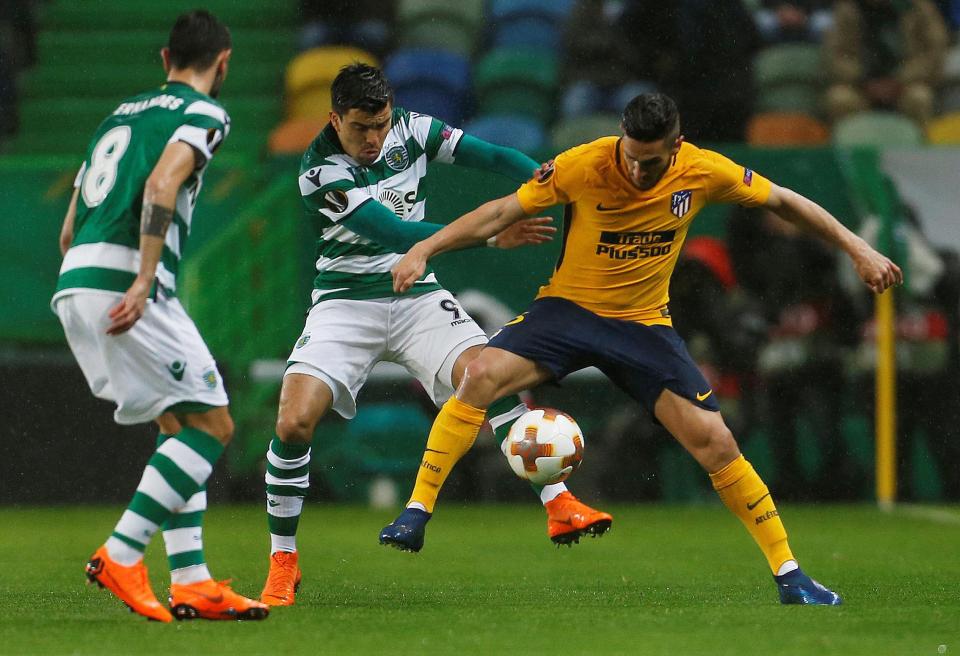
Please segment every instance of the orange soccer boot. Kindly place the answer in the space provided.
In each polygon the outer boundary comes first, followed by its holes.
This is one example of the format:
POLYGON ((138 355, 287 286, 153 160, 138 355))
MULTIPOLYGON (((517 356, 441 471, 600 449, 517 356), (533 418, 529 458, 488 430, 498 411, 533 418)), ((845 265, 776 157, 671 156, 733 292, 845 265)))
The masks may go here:
POLYGON ((584 504, 569 492, 565 491, 552 500, 545 504, 548 516, 547 529, 550 539, 557 545, 565 544, 571 547, 573 543, 578 543, 581 536, 588 535, 592 537, 601 536, 611 528, 613 519, 610 514, 596 510, 584 504))
POLYGON ((208 579, 203 581, 187 584, 171 584, 170 589, 169 603, 174 616, 179 620, 195 619, 200 618, 212 620, 263 620, 269 615, 269 607, 259 602, 239 595, 230 588, 229 581, 218 581, 208 579))
POLYGON ((299 588, 302 576, 301 570, 298 566, 298 552, 291 552, 279 551, 272 554, 270 560, 270 568, 265 586, 260 596, 260 601, 271 606, 286 606, 293 605, 295 601, 295 593, 299 588))
POLYGON ((156 621, 171 622, 173 617, 157 599, 151 588, 146 567, 141 561, 129 567, 121 565, 110 558, 104 544, 93 554, 86 565, 85 570, 89 583, 96 583, 99 587, 108 589, 134 612, 156 621))

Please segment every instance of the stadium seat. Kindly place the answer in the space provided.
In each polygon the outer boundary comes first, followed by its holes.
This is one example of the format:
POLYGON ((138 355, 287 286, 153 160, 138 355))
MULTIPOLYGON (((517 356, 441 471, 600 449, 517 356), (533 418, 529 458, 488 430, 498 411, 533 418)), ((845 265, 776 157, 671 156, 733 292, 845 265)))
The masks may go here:
POLYGON ((940 114, 945 114, 960 111, 960 81, 940 89, 938 102, 940 114))
POLYGON ((500 145, 508 146, 529 154, 540 150, 545 144, 545 133, 541 124, 527 116, 506 114, 491 114, 477 117, 469 122, 463 127, 465 132, 483 140, 500 145))
POLYGON ((756 112, 778 112, 801 113, 814 116, 820 114, 820 94, 818 89, 810 85, 804 84, 785 84, 761 89, 757 89, 756 112))
POLYGON ((297 119, 288 119, 273 129, 268 137, 268 150, 271 154, 282 155, 300 155, 307 149, 314 139, 327 124, 327 119, 313 118, 299 118, 297 119))
POLYGON ((926 132, 928 141, 932 144, 943 145, 947 144, 954 145, 960 144, 960 112, 957 111, 938 117, 930 122, 926 132))
POLYGON ((494 48, 505 47, 523 47, 549 50, 555 52, 560 50, 565 24, 573 5, 570 0, 561 0, 546 3, 539 0, 491 0, 490 5, 490 13, 489 17, 492 27, 489 40, 494 48))
POLYGON ((555 56, 545 52, 526 49, 499 49, 490 52, 479 61, 474 69, 475 90, 478 96, 478 110, 485 114, 521 114, 529 116, 544 124, 552 122, 555 111, 555 96, 558 78, 558 64, 555 56))
POLYGON ((819 46, 811 44, 783 44, 769 47, 760 51, 754 59, 754 79, 758 89, 764 89, 787 84, 806 84, 817 87, 822 79, 821 55, 819 46))
POLYGON ((396 51, 384 64, 384 70, 395 91, 396 103, 408 109, 432 115, 459 126, 465 117, 470 89, 470 65, 466 58, 455 52, 431 49, 409 49, 396 51))
POLYGON ((299 54, 288 65, 285 72, 286 110, 288 118, 300 118, 305 117, 326 118, 330 110, 329 88, 341 68, 355 62, 378 65, 376 58, 368 52, 355 48, 334 46, 314 48, 299 54))
POLYGON ((458 0, 454 2, 447 0, 400 0, 397 12, 398 25, 397 34, 400 45, 404 47, 415 47, 438 48, 459 53, 465 56, 470 56, 476 48, 482 30, 483 12, 483 0, 458 0))
POLYGON ((558 153, 578 145, 591 142, 601 137, 620 134, 620 117, 615 114, 602 113, 560 120, 553 128, 551 132, 551 148, 553 152, 558 153))
POLYGON ((826 125, 811 116, 801 113, 769 112, 755 115, 751 118, 747 128, 747 140, 749 144, 761 146, 816 145, 823 144, 829 141, 830 133, 826 125))
POLYGON ((160 29, 165 37, 176 15, 197 8, 198 3, 214 14, 233 30, 246 27, 255 28, 294 24, 297 19, 297 2, 239 2, 235 0, 205 0, 202 4, 192 0, 165 0, 161 2, 131 2, 127 0, 99 0, 95 3, 83 2, 53 2, 43 3, 43 23, 45 28, 69 30, 129 29, 132 25, 140 29, 160 29))
POLYGON ((834 126, 833 139, 835 144, 843 146, 913 146, 923 143, 923 136, 918 126, 910 119, 902 115, 891 112, 876 112, 870 111, 852 115, 838 121, 834 126))
POLYGON ((948 52, 945 58, 942 71, 942 81, 947 84, 951 85, 960 83, 960 45, 954 45, 948 52))

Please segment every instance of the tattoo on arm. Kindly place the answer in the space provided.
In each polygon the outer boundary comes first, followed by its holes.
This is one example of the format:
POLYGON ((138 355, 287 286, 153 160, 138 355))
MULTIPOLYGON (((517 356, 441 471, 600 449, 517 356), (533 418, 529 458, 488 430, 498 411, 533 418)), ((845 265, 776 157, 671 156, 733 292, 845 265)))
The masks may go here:
POLYGON ((144 202, 141 214, 141 234, 163 238, 173 218, 174 210, 157 204, 144 202))

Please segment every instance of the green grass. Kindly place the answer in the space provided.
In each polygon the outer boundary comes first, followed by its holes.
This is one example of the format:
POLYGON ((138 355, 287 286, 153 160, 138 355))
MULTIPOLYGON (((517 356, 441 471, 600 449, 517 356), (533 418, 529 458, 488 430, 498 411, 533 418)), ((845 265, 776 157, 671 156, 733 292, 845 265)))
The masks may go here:
MULTIPOLYGON (((849 655, 960 654, 960 508, 939 509, 939 521, 863 507, 782 507, 794 550, 807 571, 845 596, 844 607, 781 607, 762 557, 739 524, 721 507, 615 506, 615 527, 608 536, 566 549, 554 549, 546 539, 542 511, 533 506, 454 506, 442 506, 429 528, 426 550, 414 556, 378 546, 375 535, 393 515, 357 507, 310 505, 302 522, 299 543, 305 579, 295 607, 279 609, 261 623, 189 622, 161 626, 128 613, 108 592, 83 585, 82 562, 108 533, 119 514, 118 508, 0 509, 0 654, 449 654, 731 654, 838 654, 849 655)), ((207 515, 207 554, 215 576, 233 577, 235 590, 256 596, 265 576, 268 542, 261 508, 216 505, 207 515)), ((166 592, 166 567, 158 535, 148 557, 155 591, 166 592)))

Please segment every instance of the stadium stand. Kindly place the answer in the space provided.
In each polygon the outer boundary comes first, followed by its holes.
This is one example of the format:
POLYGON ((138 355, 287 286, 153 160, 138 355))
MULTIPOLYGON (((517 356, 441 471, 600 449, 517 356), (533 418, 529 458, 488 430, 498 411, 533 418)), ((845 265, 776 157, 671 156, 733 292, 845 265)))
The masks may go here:
MULTIPOLYGON (((119 99, 164 80, 158 52, 165 42, 171 15, 193 8, 193 3, 181 0, 159 3, 132 3, 121 0, 105 0, 95 3, 49 2, 40 14, 37 66, 23 77, 22 87, 24 127, 10 145, 9 152, 29 154, 48 153, 78 156, 96 125, 119 99)), ((224 99, 236 127, 223 151, 232 155, 256 156, 264 147, 268 130, 280 116, 279 95, 280 85, 277 73, 294 51, 296 15, 293 3, 237 3, 226 0, 212 0, 205 5, 231 26, 234 49, 224 99)))
POLYGON ((758 146, 787 146, 820 145, 829 141, 830 133, 826 125, 809 115, 802 113, 773 112, 755 114, 748 123, 747 132, 747 143, 758 146))
POLYGON ((953 112, 940 116, 934 119, 928 124, 926 133, 927 139, 931 144, 942 145, 960 145, 960 112, 953 112))
POLYGON ((559 152, 580 144, 592 141, 603 136, 615 135, 619 133, 620 116, 617 114, 599 113, 590 115, 567 119, 563 119, 556 123, 551 131, 551 147, 553 151, 559 152))
POLYGON ((476 117, 464 125, 464 130, 468 133, 492 143, 513 147, 525 152, 539 152, 547 142, 543 126, 535 120, 528 116, 517 114, 489 114, 476 117))
POLYGON ((469 112, 471 87, 469 60, 456 52, 434 49, 402 49, 394 52, 384 63, 384 71, 394 88, 396 104, 407 108, 435 116, 451 124, 460 125, 469 112))
POLYGON ((516 113, 526 115, 545 125, 553 121, 555 110, 555 101, 558 85, 558 59, 553 55, 535 50, 504 48, 488 52, 475 64, 474 73, 478 112, 485 114, 505 114, 516 113))
POLYGON ((340 46, 322 46, 300 53, 287 65, 284 77, 286 116, 291 119, 312 118, 326 119, 331 109, 329 88, 341 67, 357 61, 373 65, 378 65, 376 58, 371 54, 356 48, 340 46))
POLYGON ((834 125, 833 140, 835 144, 846 146, 914 146, 923 143, 923 135, 915 123, 905 116, 890 112, 861 112, 842 119, 834 125))
POLYGON ((484 0, 459 0, 453 3, 446 0, 400 0, 397 9, 397 33, 399 45, 403 47, 414 47, 437 48, 460 53, 465 56, 470 56, 479 47, 483 29, 484 0))

